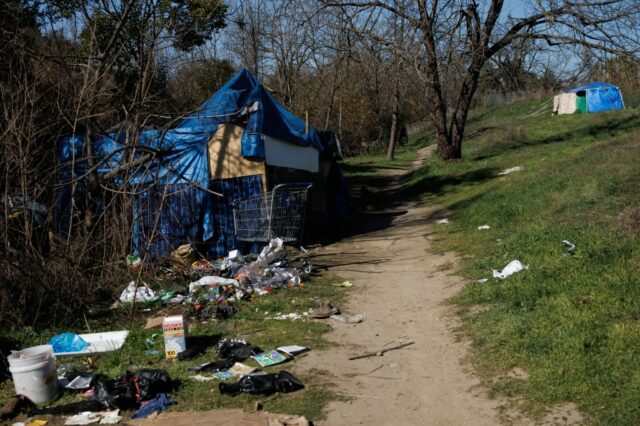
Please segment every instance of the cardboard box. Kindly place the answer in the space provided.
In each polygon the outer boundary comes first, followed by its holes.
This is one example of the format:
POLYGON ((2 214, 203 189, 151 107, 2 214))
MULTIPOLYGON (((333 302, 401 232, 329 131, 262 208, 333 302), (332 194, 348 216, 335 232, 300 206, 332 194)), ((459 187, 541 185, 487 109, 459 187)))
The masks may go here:
POLYGON ((186 319, 184 315, 174 315, 165 317, 162 325, 163 329, 165 352, 166 359, 172 359, 176 358, 178 354, 186 350, 187 346, 186 344, 188 328, 186 319))

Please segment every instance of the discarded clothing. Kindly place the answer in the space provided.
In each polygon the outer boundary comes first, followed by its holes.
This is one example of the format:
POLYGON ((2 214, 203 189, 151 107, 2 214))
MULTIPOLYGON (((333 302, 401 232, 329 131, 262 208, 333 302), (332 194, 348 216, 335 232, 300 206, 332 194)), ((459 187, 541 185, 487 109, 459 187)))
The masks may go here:
POLYGON ((165 394, 159 394, 153 399, 145 403, 141 408, 136 411, 131 415, 131 419, 144 418, 154 413, 159 413, 165 410, 170 406, 177 403, 176 401, 168 398, 165 394))
POLYGON ((492 272, 494 278, 504 279, 520 271, 528 269, 528 266, 523 264, 518 260, 513 260, 501 270, 493 270, 492 272))
POLYGON ((305 387, 297 378, 287 371, 281 371, 281 372, 269 374, 253 374, 242 377, 238 382, 229 384, 220 382, 219 389, 222 394, 233 394, 244 393, 265 395, 269 395, 277 392, 284 393, 294 392, 305 387))

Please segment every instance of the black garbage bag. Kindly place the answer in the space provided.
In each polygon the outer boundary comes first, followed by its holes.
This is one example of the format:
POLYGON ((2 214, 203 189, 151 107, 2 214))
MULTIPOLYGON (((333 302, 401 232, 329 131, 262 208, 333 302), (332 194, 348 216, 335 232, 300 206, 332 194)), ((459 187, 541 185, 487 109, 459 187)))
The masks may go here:
POLYGON ((236 361, 243 361, 252 356, 262 352, 260 348, 255 346, 249 345, 246 341, 238 339, 224 339, 218 343, 217 350, 218 354, 223 358, 230 358, 236 361))
POLYGON ((135 373, 128 372, 123 375, 113 379, 99 378, 96 382, 94 393, 94 399, 101 402, 104 405, 113 409, 117 408, 123 410, 137 408, 140 402, 151 399, 161 393, 167 393, 173 390, 174 385, 166 371, 157 369, 143 369, 135 373))
POLYGON ((242 392, 251 394, 268 395, 278 392, 283 393, 290 393, 304 388, 304 386, 297 378, 287 371, 282 371, 277 373, 263 374, 253 374, 244 376, 236 383, 219 383, 219 389, 222 394, 237 394, 242 392))
POLYGON ((137 381, 139 392, 137 396, 139 401, 144 401, 155 398, 158 394, 171 392, 174 388, 174 384, 170 378, 169 374, 165 370, 155 369, 142 369, 134 375, 134 383, 137 381))
POLYGON ((132 375, 129 373, 112 379, 102 376, 97 379, 95 383, 93 399, 99 402, 106 407, 113 409, 117 408, 123 410, 129 410, 137 407, 138 403, 136 395, 136 389, 131 381, 132 375))
POLYGON ((216 372, 220 371, 227 370, 233 366, 237 362, 233 359, 223 359, 209 362, 193 367, 188 368, 190 371, 199 372, 216 372))

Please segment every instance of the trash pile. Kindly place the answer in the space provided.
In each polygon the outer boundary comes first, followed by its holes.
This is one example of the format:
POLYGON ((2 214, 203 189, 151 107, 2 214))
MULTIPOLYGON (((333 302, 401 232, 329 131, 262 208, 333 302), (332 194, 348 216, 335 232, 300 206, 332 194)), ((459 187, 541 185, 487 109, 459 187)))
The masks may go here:
MULTIPOLYGON (((250 300, 278 289, 302 288, 311 271, 308 252, 304 249, 289 258, 282 239, 274 239, 257 255, 244 256, 237 250, 231 251, 226 258, 215 261, 196 258, 196 253, 189 245, 181 246, 171 255, 170 266, 155 270, 155 275, 144 274, 145 280, 153 280, 153 287, 142 281, 145 263, 135 255, 126 256, 127 266, 136 278, 128 283, 112 308, 135 303, 146 304, 142 309, 150 312, 159 306, 147 303, 158 303, 166 308, 148 320, 145 329, 161 327, 162 332, 153 334, 146 339, 147 355, 161 356, 156 348, 160 339, 164 340, 164 359, 181 363, 191 379, 202 382, 219 381, 219 391, 224 394, 235 395, 242 393, 265 395, 293 392, 305 388, 301 381, 287 371, 268 372, 262 370, 291 361, 309 348, 292 345, 265 350, 238 339, 219 340, 220 336, 189 336, 188 318, 201 322, 227 319, 238 311, 237 302, 250 300), (207 348, 215 344, 219 358, 193 367, 186 362, 204 354, 207 348)), ((169 395, 177 386, 164 369, 142 369, 112 378, 92 373, 93 368, 71 363, 59 363, 55 357, 87 356, 121 349, 130 331, 124 330, 85 334, 63 333, 50 337, 48 344, 13 352, 8 358, 17 396, 0 413, 3 420, 25 412, 32 418, 24 424, 35 424, 34 415, 62 415, 67 425, 120 423, 125 417, 133 419, 142 418, 165 410, 176 402, 169 395), (37 404, 47 404, 62 393, 75 393, 81 401, 38 408, 37 404)), ((362 320, 359 316, 345 318, 331 305, 323 303, 317 311, 309 311, 306 316, 317 318, 329 318, 338 315, 343 322, 358 322, 362 320)))
MULTIPOLYGON (((237 310, 232 303, 243 300, 250 300, 254 297, 267 294, 275 289, 302 287, 311 272, 311 266, 308 259, 308 252, 302 248, 302 256, 293 261, 287 258, 287 252, 282 239, 277 238, 270 241, 257 257, 249 255, 244 256, 237 250, 230 251, 228 256, 217 261, 211 261, 197 257, 196 253, 190 245, 182 245, 172 253, 170 261, 171 267, 164 269, 163 276, 158 277, 159 282, 166 281, 176 283, 178 274, 196 279, 190 282, 186 288, 169 290, 155 291, 146 283, 141 280, 131 281, 123 291, 113 308, 128 303, 160 302, 164 305, 173 305, 184 304, 191 305, 193 315, 200 320, 230 318, 237 310)), ((129 255, 126 262, 133 271, 139 270, 143 264, 138 257, 129 255)))

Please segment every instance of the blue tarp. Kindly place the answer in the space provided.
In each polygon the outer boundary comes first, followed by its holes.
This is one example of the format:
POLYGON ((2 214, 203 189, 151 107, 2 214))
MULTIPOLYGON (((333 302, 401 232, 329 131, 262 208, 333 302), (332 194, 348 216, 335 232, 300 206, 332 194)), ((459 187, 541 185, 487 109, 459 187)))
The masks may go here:
POLYGON ((245 68, 237 73, 219 90, 193 113, 178 124, 177 128, 195 128, 213 126, 228 122, 235 118, 246 116, 247 122, 243 138, 242 154, 246 157, 255 157, 264 158, 264 143, 262 135, 268 136, 302 146, 313 146, 322 152, 322 146, 316 130, 312 128, 307 135, 305 122, 289 111, 276 100, 245 68))
POLYGON ((624 107, 621 91, 617 86, 608 83, 598 82, 594 82, 594 83, 569 90, 569 92, 577 93, 586 92, 587 108, 587 113, 601 112, 613 110, 622 110, 624 107))
MULTIPOLYGON (((151 130, 140 132, 134 147, 125 133, 114 133, 92 136, 91 143, 97 175, 102 176, 125 164, 150 154, 154 158, 113 177, 116 185, 124 185, 138 193, 133 205, 133 249, 140 253, 147 252, 154 258, 167 254, 179 244, 200 241, 214 241, 215 253, 223 254, 235 245, 231 212, 227 200, 221 200, 211 192, 208 150, 208 142, 221 124, 233 121, 247 120, 242 139, 242 153, 244 157, 264 158, 264 135, 302 146, 313 146, 321 151, 322 147, 317 132, 312 128, 307 135, 304 121, 285 109, 247 70, 242 69, 196 111, 173 128, 166 131, 151 130), (157 225, 154 241, 148 241, 157 225)), ((86 137, 78 135, 59 140, 59 166, 58 176, 61 186, 57 193, 55 213, 55 226, 60 236, 68 237, 71 216, 87 208, 84 204, 90 170, 86 156, 86 137)), ((244 180, 232 182, 217 189, 228 197, 256 195, 263 191, 262 184, 244 180)))

